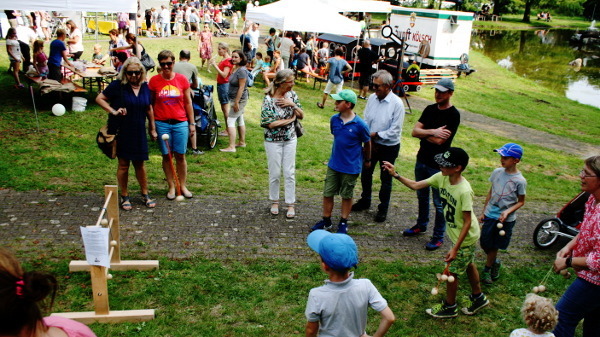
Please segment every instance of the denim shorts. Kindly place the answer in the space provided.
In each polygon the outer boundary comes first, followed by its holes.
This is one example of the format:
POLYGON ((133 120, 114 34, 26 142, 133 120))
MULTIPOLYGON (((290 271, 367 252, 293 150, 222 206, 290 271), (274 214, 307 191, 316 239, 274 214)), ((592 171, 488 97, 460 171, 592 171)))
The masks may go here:
POLYGON ((328 167, 326 176, 325 181, 323 195, 325 197, 332 197, 338 194, 344 199, 350 199, 353 197, 353 193, 359 174, 349 174, 338 172, 328 167))
POLYGON ((223 84, 217 84, 217 88, 218 98, 221 105, 228 104, 229 102, 229 96, 228 98, 229 92, 229 83, 225 83, 223 84))
POLYGON ((155 122, 158 138, 158 143, 160 150, 163 155, 167 155, 168 151, 165 143, 162 139, 162 134, 168 134, 169 138, 168 142, 172 152, 180 154, 185 154, 188 140, 189 136, 189 126, 187 121, 175 124, 170 124, 165 122, 157 121, 155 122))
POLYGON ((496 219, 486 217, 483 222, 480 239, 481 246, 484 250, 493 249, 505 250, 508 248, 512 234, 514 225, 515 225, 516 221, 509 222, 505 221, 501 229, 497 228, 498 220, 496 219), (500 237, 499 232, 500 230, 505 230, 505 235, 500 237))

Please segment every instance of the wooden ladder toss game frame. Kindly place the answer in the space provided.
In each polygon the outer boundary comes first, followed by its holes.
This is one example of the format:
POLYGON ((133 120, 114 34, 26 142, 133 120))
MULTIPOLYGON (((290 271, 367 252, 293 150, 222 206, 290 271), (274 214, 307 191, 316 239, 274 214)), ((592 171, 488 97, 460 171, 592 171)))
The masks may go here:
MULTIPOLYGON (((91 266, 85 261, 80 261, 72 260, 69 265, 69 272, 86 271, 90 271, 92 284, 94 312, 53 313, 51 316, 59 316, 69 318, 87 324, 97 322, 102 323, 135 322, 152 320, 155 316, 154 309, 111 311, 109 309, 108 290, 107 281, 113 277, 108 272, 108 268, 101 266, 91 266)), ((120 238, 119 217, 118 186, 112 185, 105 185, 105 203, 101 211, 95 226, 107 225, 110 231, 109 251, 110 263, 110 268, 119 271, 133 270, 142 271, 153 270, 159 268, 159 260, 136 260, 122 261, 120 255, 120 238)))

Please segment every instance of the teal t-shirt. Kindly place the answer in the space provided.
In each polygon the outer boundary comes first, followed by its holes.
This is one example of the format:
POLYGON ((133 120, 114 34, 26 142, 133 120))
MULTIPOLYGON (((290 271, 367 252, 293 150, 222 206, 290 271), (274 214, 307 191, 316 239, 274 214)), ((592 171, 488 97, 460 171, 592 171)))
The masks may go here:
POLYGON ((448 235, 453 243, 456 243, 464 224, 464 220, 462 212, 467 211, 471 211, 471 226, 468 233, 461 246, 462 247, 470 246, 476 243, 480 236, 480 227, 476 216, 473 211, 473 202, 474 194, 469 182, 463 177, 462 181, 455 185, 451 185, 448 176, 443 176, 440 171, 426 180, 431 186, 439 189, 440 195, 442 201, 447 228, 448 235))

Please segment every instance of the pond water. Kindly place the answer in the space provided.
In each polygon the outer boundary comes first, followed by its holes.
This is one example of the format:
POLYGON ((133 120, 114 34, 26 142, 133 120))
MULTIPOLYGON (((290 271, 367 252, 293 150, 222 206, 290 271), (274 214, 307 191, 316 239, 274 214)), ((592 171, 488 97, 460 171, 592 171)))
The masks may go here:
POLYGON ((577 32, 573 30, 538 30, 534 31, 482 31, 474 32, 471 41, 471 48, 481 52, 502 66, 522 76, 533 80, 551 89, 564 93, 567 98, 585 104, 600 108, 600 46, 582 45, 573 43, 569 40, 577 32), (569 62, 579 58, 583 61, 580 68, 569 66, 569 62))

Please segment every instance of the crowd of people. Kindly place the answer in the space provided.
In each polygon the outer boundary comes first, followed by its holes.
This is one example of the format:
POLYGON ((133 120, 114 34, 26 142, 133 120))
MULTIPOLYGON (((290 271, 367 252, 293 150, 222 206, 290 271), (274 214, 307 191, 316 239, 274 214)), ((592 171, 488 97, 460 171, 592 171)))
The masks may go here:
MULTIPOLYGON (((452 145, 460 125, 460 111, 450 102, 456 87, 451 79, 442 79, 434 87, 435 103, 427 106, 413 127, 411 136, 419 140, 413 180, 399 174, 394 164, 400 153, 405 112, 403 102, 391 91, 395 80, 386 70, 372 71, 379 57, 371 50, 369 40, 364 41, 357 57, 361 76, 359 93, 344 87, 344 76, 352 70, 341 47, 331 50, 327 42, 318 43, 312 34, 304 41, 300 32, 279 33, 271 28, 261 47, 259 23, 245 23, 240 35, 240 49, 231 50, 228 44, 220 41, 214 54, 212 25, 224 24, 224 12, 231 16, 235 33, 240 14, 232 11, 231 4, 215 5, 206 2, 153 9, 146 13, 147 36, 183 36, 187 31, 190 39, 198 39, 197 50, 203 68, 216 73, 217 95, 227 129, 220 135, 228 137, 228 144, 221 152, 234 152, 247 146, 244 113, 250 94, 248 88, 256 77, 262 77, 265 85, 260 118, 268 167, 268 196, 271 216, 280 214, 281 179, 283 175, 285 215, 288 219, 296 217, 296 156, 300 122, 306 115, 294 88, 298 71, 307 79, 311 76, 328 81, 317 107, 324 109, 328 98, 333 99, 335 114, 329 118, 333 144, 324 181, 321 219, 311 227, 307 244, 321 256, 321 266, 329 278, 325 285, 311 290, 306 309, 306 335, 360 336, 365 334, 367 306, 381 313, 381 322, 375 336, 382 336, 396 320, 386 301, 369 280, 354 279, 352 270, 358 263, 358 248, 350 236, 349 218, 351 213, 369 210, 373 203, 373 173, 379 168, 380 184, 375 222, 387 221, 394 179, 417 192, 418 214, 415 225, 403 231, 404 236, 411 237, 423 234, 432 226, 433 236, 424 248, 431 251, 441 248, 447 235, 452 244, 444 259, 448 272, 456 281, 448 282, 444 301, 424 311, 434 318, 452 318, 459 314, 473 315, 491 303, 481 288, 499 281, 502 264, 497 254, 509 246, 516 220, 516 211, 525 204, 527 181, 517 167, 525 151, 519 144, 508 143, 493 150, 500 155, 500 167, 493 170, 482 214, 474 214, 473 190, 464 174, 471 158, 466 151, 452 145), (470 284, 470 298, 459 311, 457 297, 459 280, 470 284), (474 260, 478 241, 486 256, 481 277, 474 260), (332 216, 336 194, 341 197, 341 213, 334 234, 332 216), (359 99, 367 101, 361 118, 354 110, 359 99), (360 177, 361 197, 353 204, 354 188, 360 177), (429 226, 430 199, 435 209, 433 225, 429 226)), ((142 60, 146 51, 131 30, 131 16, 118 15, 119 29, 111 29, 108 54, 103 54, 101 45, 94 45, 94 63, 115 65, 119 75, 96 98, 97 104, 108 113, 108 126, 117 134, 118 180, 121 208, 126 211, 133 209, 128 184, 129 168, 132 163, 145 207, 157 207, 157 201, 150 196, 145 164, 149 157, 148 137, 159 144, 167 186, 166 199, 194 198, 187 186, 187 146, 189 141, 192 154, 203 154, 196 146, 196 123, 192 104, 193 90, 202 86, 197 67, 189 62, 192 57, 189 50, 181 50, 178 57, 167 49, 157 55, 158 74, 150 77, 142 60)), ((590 193, 580 233, 557 254, 554 266, 556 272, 572 267, 579 276, 554 307, 548 299, 532 295, 526 298, 522 311, 528 328, 515 330, 510 336, 530 336, 541 335, 572 336, 578 323, 584 319, 584 334, 600 330, 595 319, 599 315, 600 274, 600 155, 588 158, 580 175, 582 190, 590 193)), ((58 29, 46 58, 43 40, 35 40, 33 63, 40 75, 57 80, 62 79, 61 64, 72 65, 83 53, 82 34, 76 23, 70 19, 66 24, 67 30, 58 29)), ((20 270, 16 268, 0 274, 0 292, 12 295, 1 297, 3 301, 22 301, 24 285, 36 284, 20 270)), ((25 60, 14 27, 8 31, 7 48, 16 87, 22 87, 18 74, 25 60)), ((15 325, 0 334, 17 335, 23 331, 52 331, 54 325, 37 314, 26 323, 15 325)), ((1 250, 0 258, 7 261, 15 258, 1 250)))

